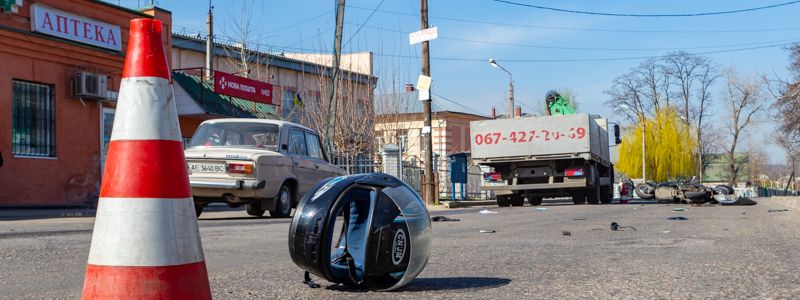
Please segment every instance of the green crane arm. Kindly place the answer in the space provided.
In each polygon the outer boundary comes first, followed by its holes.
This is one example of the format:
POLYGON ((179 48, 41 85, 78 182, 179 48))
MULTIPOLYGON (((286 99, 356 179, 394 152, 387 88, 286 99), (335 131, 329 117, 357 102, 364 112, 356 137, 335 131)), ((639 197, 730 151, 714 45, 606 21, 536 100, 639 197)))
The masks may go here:
POLYGON ((558 92, 554 91, 549 91, 546 96, 546 106, 548 115, 571 115, 576 113, 575 109, 566 97, 561 96, 558 92))

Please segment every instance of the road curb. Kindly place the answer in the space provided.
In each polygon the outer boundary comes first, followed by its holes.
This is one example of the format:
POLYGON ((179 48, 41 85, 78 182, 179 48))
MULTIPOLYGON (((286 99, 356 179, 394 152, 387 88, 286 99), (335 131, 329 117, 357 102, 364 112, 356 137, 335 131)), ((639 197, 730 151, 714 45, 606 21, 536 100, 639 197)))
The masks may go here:
POLYGON ((782 206, 793 209, 800 209, 800 197, 798 196, 773 196, 769 198, 775 202, 773 203, 775 203, 782 206))
POLYGON ((497 202, 494 200, 472 200, 468 201, 444 201, 442 202, 445 208, 460 208, 464 207, 483 206, 496 205, 497 202))

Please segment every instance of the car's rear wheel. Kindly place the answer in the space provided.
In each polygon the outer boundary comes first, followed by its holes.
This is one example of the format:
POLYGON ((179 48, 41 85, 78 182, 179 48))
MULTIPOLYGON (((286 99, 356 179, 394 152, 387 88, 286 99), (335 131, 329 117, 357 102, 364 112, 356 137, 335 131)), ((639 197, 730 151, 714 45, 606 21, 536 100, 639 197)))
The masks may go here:
POLYGON ((283 185, 280 189, 278 194, 275 200, 277 202, 274 209, 270 211, 270 216, 274 218, 285 218, 290 216, 293 199, 292 193, 287 185, 283 185))
POLYGON ((529 195, 528 200, 531 206, 537 206, 541 205, 543 201, 543 197, 541 196, 530 196, 529 195))
POLYGON ((203 211, 205 206, 204 204, 195 204, 195 206, 196 216, 199 217, 203 211))
POLYGON ((245 205, 246 210, 249 215, 258 217, 262 216, 265 212, 265 210, 261 208, 261 206, 260 202, 257 202, 253 203, 249 203, 245 205))

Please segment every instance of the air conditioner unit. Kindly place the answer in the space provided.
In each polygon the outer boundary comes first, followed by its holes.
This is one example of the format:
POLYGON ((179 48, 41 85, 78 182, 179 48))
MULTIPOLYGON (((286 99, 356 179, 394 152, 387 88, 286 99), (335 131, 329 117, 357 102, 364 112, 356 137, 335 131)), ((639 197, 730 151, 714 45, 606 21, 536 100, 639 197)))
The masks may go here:
POLYGON ((107 76, 83 71, 76 73, 74 84, 74 92, 76 97, 102 100, 107 97, 107 76))

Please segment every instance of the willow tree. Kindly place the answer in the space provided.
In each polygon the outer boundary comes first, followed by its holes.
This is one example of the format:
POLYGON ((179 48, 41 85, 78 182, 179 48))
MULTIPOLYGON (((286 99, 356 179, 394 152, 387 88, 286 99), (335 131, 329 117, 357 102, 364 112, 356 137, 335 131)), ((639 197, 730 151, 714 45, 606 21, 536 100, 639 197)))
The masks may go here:
POLYGON ((654 117, 644 119, 640 117, 637 123, 627 131, 619 148, 619 159, 615 166, 620 171, 633 178, 642 178, 642 137, 643 131, 645 136, 645 164, 647 180, 662 181, 678 178, 690 177, 695 169, 695 158, 696 137, 692 135, 690 128, 681 119, 675 108, 662 108, 655 112, 654 117))

